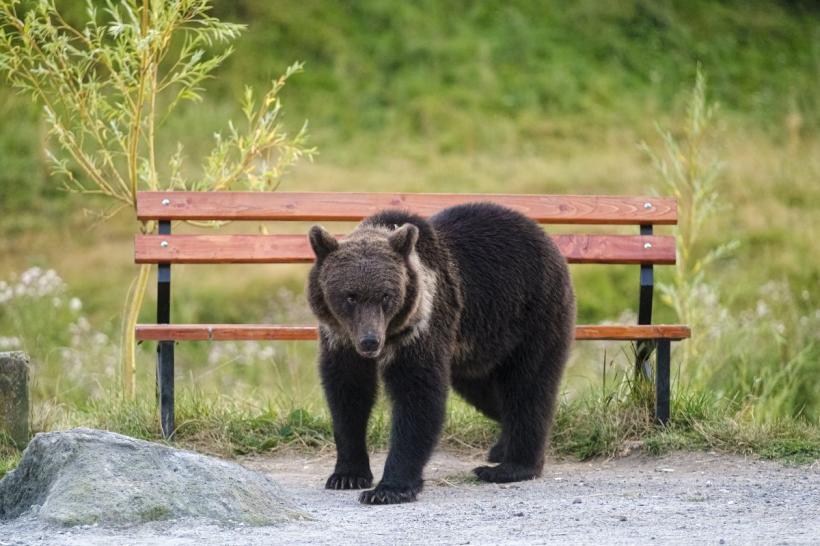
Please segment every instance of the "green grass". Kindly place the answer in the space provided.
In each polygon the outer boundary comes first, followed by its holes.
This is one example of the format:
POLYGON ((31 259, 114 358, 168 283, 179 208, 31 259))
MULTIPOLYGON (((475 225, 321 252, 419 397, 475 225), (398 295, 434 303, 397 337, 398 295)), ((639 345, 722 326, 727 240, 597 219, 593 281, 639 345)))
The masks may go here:
POLYGON ((581 459, 599 456, 619 456, 627 446, 639 446, 645 452, 655 455, 661 455, 673 450, 707 450, 801 463, 813 462, 820 458, 820 428, 804 421, 786 418, 763 424, 744 417, 737 405, 702 392, 677 393, 673 400, 673 411, 670 423, 664 427, 653 424, 651 409, 644 404, 604 397, 589 397, 574 401, 564 406, 559 414, 552 446, 554 453, 581 459))
MULTIPOLYGON (((581 398, 563 401, 559 408, 553 432, 550 451, 553 456, 584 460, 599 457, 613 457, 637 449, 657 456, 675 450, 711 450, 724 453, 755 456, 797 464, 810 463, 820 459, 820 428, 800 420, 784 419, 764 424, 749 420, 739 405, 701 393, 677 393, 673 398, 671 422, 665 426, 654 425, 649 399, 638 399, 621 388, 621 393, 610 391, 605 394, 590 391, 581 398)), ((176 406, 178 428, 172 444, 225 457, 290 450, 307 451, 333 449, 332 423, 325 411, 300 408, 269 406, 249 409, 243 404, 205 397, 200 393, 187 389, 179 394, 176 406)), ((82 410, 66 409, 53 415, 46 428, 61 429, 77 426, 89 426, 118 432, 146 440, 161 441, 154 402, 145 398, 135 402, 122 402, 113 397, 96 403, 82 410)), ((499 426, 453 395, 449 401, 448 416, 441 442, 441 447, 458 450, 487 450, 497 438, 499 426)), ((371 449, 386 449, 389 438, 389 412, 381 401, 371 417, 367 442, 371 449)), ((21 452, 7 444, 0 444, 0 476, 16 467, 21 452)))
POLYGON ((8 472, 14 469, 19 462, 21 456, 21 452, 6 434, 0 433, 0 479, 8 472))
MULTIPOLYGON (((577 117, 587 120, 587 135, 604 127, 633 125, 636 119, 659 119, 675 109, 680 91, 693 80, 696 60, 713 69, 712 79, 715 97, 731 111, 755 124, 780 125, 787 116, 798 111, 805 123, 815 128, 820 120, 815 90, 818 48, 817 12, 800 3, 677 1, 625 0, 609 3, 586 0, 567 5, 553 0, 531 0, 440 3, 433 0, 399 4, 386 0, 369 0, 349 6, 319 0, 283 8, 276 3, 248 1, 219 5, 220 15, 250 20, 250 31, 225 71, 224 85, 235 94, 247 79, 262 81, 281 68, 289 57, 307 61, 303 92, 293 94, 290 114, 310 118, 321 139, 333 144, 350 138, 374 144, 373 136, 388 137, 417 149, 416 137, 424 137, 430 150, 449 152, 533 146, 543 137, 578 133, 577 117)), ((336 158, 338 148, 320 145, 336 158)))

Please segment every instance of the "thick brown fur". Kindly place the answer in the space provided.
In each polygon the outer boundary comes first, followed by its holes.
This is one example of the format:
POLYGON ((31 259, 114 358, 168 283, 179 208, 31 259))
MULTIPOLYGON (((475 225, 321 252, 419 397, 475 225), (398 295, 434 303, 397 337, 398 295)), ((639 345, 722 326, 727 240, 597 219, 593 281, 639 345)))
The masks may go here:
POLYGON ((574 333, 575 303, 566 261, 538 224, 515 212, 493 204, 479 203, 447 208, 428 220, 402 211, 385 211, 368 218, 346 239, 338 242, 318 225, 311 230, 310 240, 317 259, 308 279, 309 304, 320 322, 320 374, 333 421, 338 463, 325 486, 331 489, 370 488, 372 479, 366 444, 366 427, 381 377, 393 406, 390 447, 381 482, 375 489, 361 493, 360 501, 369 505, 413 501, 422 488, 422 472, 438 440, 445 416, 445 403, 450 385, 467 401, 501 424, 502 434, 487 458, 498 465, 475 468, 476 475, 484 481, 505 482, 530 479, 540 474, 556 404, 560 382, 574 333))

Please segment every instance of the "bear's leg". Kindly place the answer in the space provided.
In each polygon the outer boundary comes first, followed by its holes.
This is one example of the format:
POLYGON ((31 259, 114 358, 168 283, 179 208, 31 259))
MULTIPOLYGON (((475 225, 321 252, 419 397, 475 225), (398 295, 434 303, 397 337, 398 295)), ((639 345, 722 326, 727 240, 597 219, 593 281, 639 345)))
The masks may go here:
POLYGON ((502 431, 501 435, 494 445, 490 449, 487 456, 487 461, 491 463, 501 463, 505 459, 507 451, 507 439, 502 431))
POLYGON ((333 474, 328 478, 325 488, 330 489, 363 489, 371 486, 373 477, 370 467, 366 443, 366 432, 368 420, 375 401, 377 390, 377 374, 375 361, 361 358, 351 349, 341 349, 323 353, 320 358, 320 375, 332 418, 337 454, 337 460, 333 474))
POLYGON ((363 492, 359 499, 362 504, 393 504, 414 501, 422 488, 422 471, 431 456, 436 444, 445 418, 448 384, 444 367, 430 366, 414 362, 403 365, 395 360, 385 372, 385 383, 392 402, 392 420, 389 450, 382 479, 375 489, 363 492))
POLYGON ((452 381, 453 389, 468 402, 474 406, 486 416, 496 421, 500 421, 501 417, 501 402, 497 387, 492 377, 478 379, 468 378, 453 377, 452 381))
MULTIPOLYGON (((455 391, 471 404, 488 417, 496 421, 501 421, 501 401, 497 382, 493 376, 479 379, 453 377, 452 383, 455 391)), ((489 452, 487 460, 493 463, 501 463, 506 453, 506 439, 503 434, 489 452)))
POLYGON ((557 357, 547 355, 546 347, 527 344, 516 351, 512 358, 500 367, 498 376, 502 402, 502 439, 506 440, 506 450, 499 465, 478 467, 473 471, 483 481, 502 483, 532 479, 541 474, 547 441, 553 418, 565 357, 565 351, 557 351, 557 357))

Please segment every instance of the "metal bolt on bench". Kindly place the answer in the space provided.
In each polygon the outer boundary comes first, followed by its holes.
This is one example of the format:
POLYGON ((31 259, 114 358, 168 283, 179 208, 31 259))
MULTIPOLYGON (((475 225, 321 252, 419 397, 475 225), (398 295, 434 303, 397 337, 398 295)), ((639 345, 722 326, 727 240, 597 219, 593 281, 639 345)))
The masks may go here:
POLYGON ((135 333, 138 341, 157 341, 157 387, 162 433, 168 439, 174 434, 174 342, 180 341, 269 340, 317 340, 317 327, 306 325, 227 324, 170 324, 171 264, 270 263, 309 263, 314 259, 305 235, 171 235, 171 222, 185 220, 279 221, 358 221, 384 208, 403 208, 427 217, 448 206, 477 201, 491 201, 515 209, 542 224, 640 225, 640 235, 561 234, 552 236, 570 264, 635 264, 640 266, 638 313, 638 325, 577 325, 576 340, 620 340, 637 342, 636 372, 648 378, 655 377, 655 418, 661 424, 670 419, 670 362, 671 342, 691 337, 686 325, 651 325, 654 284, 654 265, 675 264, 675 237, 653 235, 653 225, 677 223, 677 207, 674 198, 657 197, 542 195, 278 192, 272 193, 230 192, 140 192, 137 196, 137 215, 139 220, 159 220, 159 233, 155 235, 137 235, 135 239, 135 263, 157 263, 157 324, 139 324, 135 333), (652 375, 651 357, 654 352, 656 364, 652 375))

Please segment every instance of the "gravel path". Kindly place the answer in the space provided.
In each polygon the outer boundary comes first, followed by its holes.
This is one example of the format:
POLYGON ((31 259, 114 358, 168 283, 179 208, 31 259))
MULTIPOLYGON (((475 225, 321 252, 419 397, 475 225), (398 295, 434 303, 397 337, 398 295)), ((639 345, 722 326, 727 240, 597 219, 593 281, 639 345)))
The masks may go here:
MULTIPOLYGON (((316 520, 261 528, 246 527, 228 528, 194 522, 158 523, 125 530, 45 528, 24 518, 0 526, 0 546, 23 544, 158 544, 177 545, 246 544, 394 544, 611 544, 696 543, 729 544, 769 543, 786 544, 820 544, 820 464, 792 467, 777 463, 709 453, 677 453, 661 457, 634 455, 609 461, 575 462, 549 462, 541 480, 500 486, 476 483, 470 477, 470 469, 481 461, 477 456, 439 452, 428 467, 426 488, 416 503, 393 506, 363 506, 356 503, 357 491, 328 492, 321 488, 333 462, 332 454, 255 457, 240 461, 247 466, 273 475, 316 520)), ((380 468, 384 458, 382 453, 374 457, 374 469, 380 468)))

